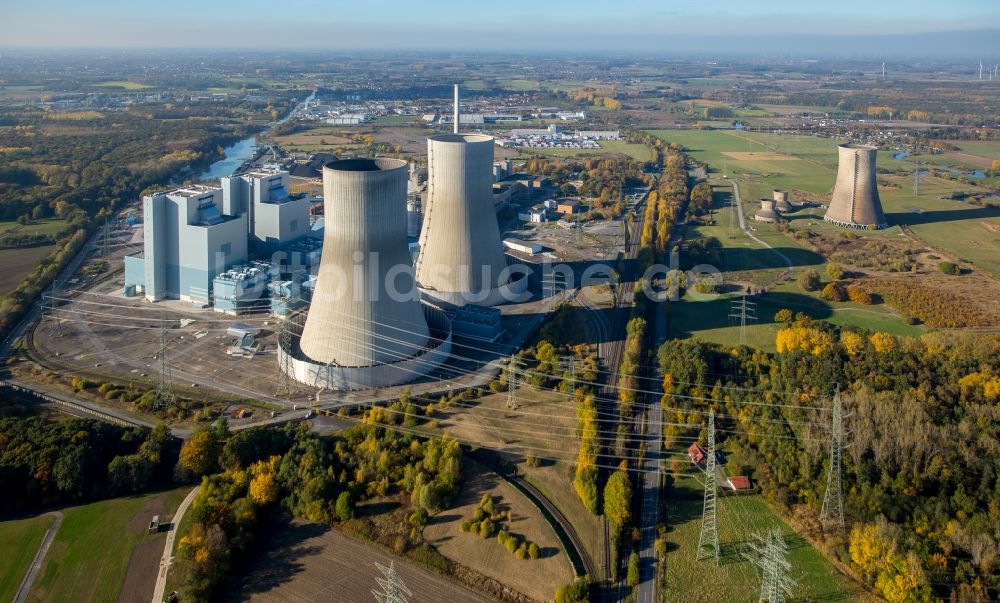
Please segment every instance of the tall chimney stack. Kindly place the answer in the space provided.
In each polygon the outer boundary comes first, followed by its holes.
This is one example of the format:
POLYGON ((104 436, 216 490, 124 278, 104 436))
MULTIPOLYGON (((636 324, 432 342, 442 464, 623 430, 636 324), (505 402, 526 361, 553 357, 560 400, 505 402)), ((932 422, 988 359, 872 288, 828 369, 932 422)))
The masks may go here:
POLYGON ((458 134, 459 132, 460 108, 459 99, 459 85, 455 83, 454 88, 454 108, 453 131, 454 134, 458 134))

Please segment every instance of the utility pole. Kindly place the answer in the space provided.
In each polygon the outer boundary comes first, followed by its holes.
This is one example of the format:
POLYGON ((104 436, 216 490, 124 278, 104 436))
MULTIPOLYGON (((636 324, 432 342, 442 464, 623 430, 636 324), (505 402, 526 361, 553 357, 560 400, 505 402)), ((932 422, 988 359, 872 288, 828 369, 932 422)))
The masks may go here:
POLYGON ((382 590, 372 590, 371 593, 379 603, 408 603, 407 597, 413 596, 411 591, 405 585, 394 568, 394 561, 387 567, 377 562, 376 561, 375 565, 385 578, 375 578, 382 590))
POLYGON ((747 301, 747 295, 744 293, 739 300, 735 300, 731 302, 730 318, 739 319, 740 323, 740 344, 742 345, 746 343, 745 330, 748 322, 752 322, 757 320, 756 309, 756 303, 747 301))
POLYGON ((172 405, 175 401, 170 370, 170 366, 167 358, 166 329, 166 318, 161 318, 160 331, 159 373, 154 402, 154 407, 159 408, 166 408, 172 405))
POLYGON ((845 526, 843 508, 842 475, 843 425, 843 412, 838 386, 834 396, 832 424, 827 481, 820 517, 824 527, 834 523, 841 532, 845 526))
POLYGON ((511 410, 516 410, 518 407, 517 398, 518 362, 516 356, 512 355, 509 362, 508 369, 508 391, 507 408, 511 410))
POLYGON ((787 545, 784 538, 779 529, 773 528, 766 535, 754 534, 754 540, 747 544, 748 551, 742 553, 743 557, 758 567, 762 573, 761 589, 759 599, 759 603, 785 603, 786 597, 790 596, 797 583, 788 576, 792 566, 787 559, 787 545))
POLYGON ((709 412, 708 435, 705 468, 705 486, 703 504, 703 514, 696 559, 714 558, 716 565, 719 565, 719 544, 717 520, 717 489, 716 470, 714 409, 709 412))

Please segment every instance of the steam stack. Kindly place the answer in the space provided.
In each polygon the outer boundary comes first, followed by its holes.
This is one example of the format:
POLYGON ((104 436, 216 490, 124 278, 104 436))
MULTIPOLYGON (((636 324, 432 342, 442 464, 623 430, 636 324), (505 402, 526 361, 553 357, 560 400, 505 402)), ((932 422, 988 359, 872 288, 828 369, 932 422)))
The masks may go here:
POLYGON ((527 283, 510 279, 492 197, 494 142, 491 136, 470 134, 446 134, 428 138, 428 183, 424 206, 423 224, 419 241, 420 252, 416 264, 417 283, 425 297, 434 303, 450 306, 473 304, 486 306, 512 300, 527 283))
POLYGON ((773 190, 773 196, 776 210, 782 213, 786 213, 792 210, 791 206, 788 201, 788 195, 787 191, 779 190, 773 190))
POLYGON ((838 175, 830 205, 824 220, 840 226, 855 229, 881 229, 888 226, 880 201, 876 181, 876 159, 877 149, 871 145, 849 144, 838 145, 839 155, 838 175))
POLYGON ((327 389, 341 390, 391 386, 418 378, 442 364, 450 351, 450 324, 441 312, 419 303, 406 238, 407 162, 394 159, 349 159, 327 163, 323 169, 326 224, 322 258, 308 316, 293 326, 291 348, 279 351, 283 370, 289 370, 297 381, 327 389), (291 354, 291 360, 280 355, 291 354))

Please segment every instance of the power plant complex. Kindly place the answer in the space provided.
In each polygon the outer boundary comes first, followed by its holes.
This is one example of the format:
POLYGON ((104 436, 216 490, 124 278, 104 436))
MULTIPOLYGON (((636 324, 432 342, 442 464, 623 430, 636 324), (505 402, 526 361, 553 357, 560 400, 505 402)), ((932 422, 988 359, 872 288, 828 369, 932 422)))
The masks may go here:
POLYGON ((428 139, 428 185, 415 269, 411 261, 406 234, 414 230, 407 213, 408 165, 399 159, 353 159, 330 162, 323 169, 325 228, 322 258, 310 308, 303 321, 301 314, 288 319, 292 328, 279 350, 280 369, 300 383, 338 391, 392 386, 412 381, 430 373, 447 360, 452 347, 452 323, 443 309, 453 309, 458 320, 492 327, 482 336, 496 338, 499 312, 472 312, 468 306, 492 306, 524 294, 528 279, 512 277, 500 235, 492 197, 494 140, 491 136, 458 133, 459 101, 455 86, 455 132, 428 139))
POLYGON ((836 182, 831 202, 825 216, 826 221, 846 228, 876 230, 887 227, 887 223, 881 204, 877 188, 876 175, 876 159, 877 149, 873 146, 849 143, 838 146, 839 154, 839 164, 836 182))

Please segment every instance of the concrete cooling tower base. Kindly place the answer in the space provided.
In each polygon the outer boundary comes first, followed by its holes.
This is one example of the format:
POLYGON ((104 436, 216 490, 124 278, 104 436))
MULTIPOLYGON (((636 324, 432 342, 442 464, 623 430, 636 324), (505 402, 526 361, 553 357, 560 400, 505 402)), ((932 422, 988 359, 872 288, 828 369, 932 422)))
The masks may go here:
POLYGON ((443 311, 423 303, 423 310, 430 333, 427 345, 415 355, 400 358, 396 361, 364 366, 342 366, 314 361, 303 354, 300 345, 305 319, 302 315, 291 318, 290 350, 279 346, 279 368, 284 371, 287 366, 289 375, 297 382, 310 386, 333 391, 348 391, 389 387, 403 384, 425 377, 445 363, 450 356, 452 345, 452 329, 450 321, 443 311))
POLYGON ((860 224, 849 222, 845 222, 839 221, 828 216, 824 216, 824 220, 829 223, 845 228, 860 230, 880 230, 888 227, 888 223, 876 224, 860 224))
POLYGON ((432 304, 447 308, 457 308, 469 304, 481 306, 494 306, 507 303, 525 301, 529 296, 527 291, 528 279, 522 275, 518 275, 522 278, 512 279, 502 286, 485 291, 439 291, 418 286, 422 299, 432 304))

